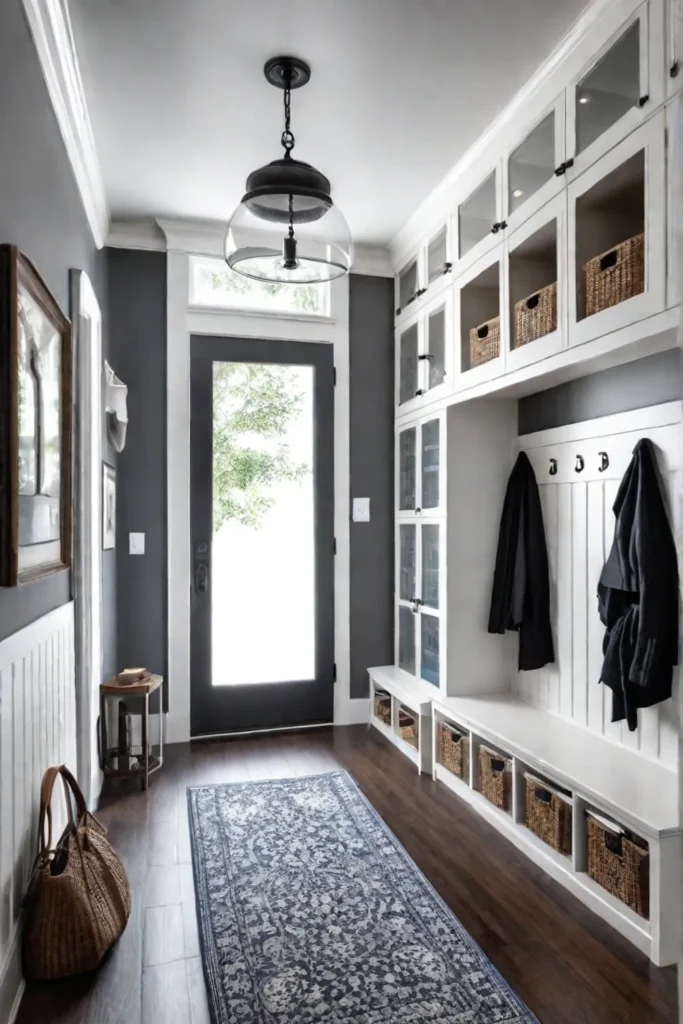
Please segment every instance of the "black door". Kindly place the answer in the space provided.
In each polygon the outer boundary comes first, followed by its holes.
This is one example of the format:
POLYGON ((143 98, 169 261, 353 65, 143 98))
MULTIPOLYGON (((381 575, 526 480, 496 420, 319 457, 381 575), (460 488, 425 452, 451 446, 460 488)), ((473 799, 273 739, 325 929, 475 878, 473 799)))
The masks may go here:
POLYGON ((191 499, 192 548, 191 647, 191 734, 200 735, 333 721, 334 623, 333 361, 331 344, 193 336, 191 340, 191 499))

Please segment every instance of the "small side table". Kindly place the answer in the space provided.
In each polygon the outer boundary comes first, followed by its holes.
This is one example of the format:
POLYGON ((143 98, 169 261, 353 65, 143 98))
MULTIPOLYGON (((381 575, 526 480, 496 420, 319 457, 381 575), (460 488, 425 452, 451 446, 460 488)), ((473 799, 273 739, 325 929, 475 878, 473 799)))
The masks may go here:
POLYGON ((160 690, 164 677, 155 674, 146 677, 138 682, 128 685, 120 683, 116 675, 100 685, 100 763, 104 776, 110 778, 141 778, 143 792, 148 788, 149 776, 163 765, 163 704, 161 691, 159 693, 158 730, 159 740, 156 752, 152 752, 150 740, 150 694, 160 690), (142 700, 142 711, 134 710, 118 705, 118 736, 115 746, 109 747, 107 727, 107 702, 112 698, 122 699, 131 697, 142 700), (128 726, 131 716, 139 716, 141 720, 141 744, 134 747, 128 726))

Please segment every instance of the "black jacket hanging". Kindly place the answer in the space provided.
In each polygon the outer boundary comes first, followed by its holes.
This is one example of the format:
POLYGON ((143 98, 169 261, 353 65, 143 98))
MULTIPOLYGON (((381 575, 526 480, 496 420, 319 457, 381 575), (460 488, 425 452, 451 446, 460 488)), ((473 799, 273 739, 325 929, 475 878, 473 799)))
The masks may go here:
POLYGON ((671 696, 673 667, 678 664, 678 574, 676 549, 664 502, 654 448, 650 439, 640 439, 634 449, 632 459, 619 488, 613 507, 616 519, 614 541, 598 585, 598 605, 601 622, 607 627, 603 645, 604 660, 600 680, 613 690, 612 722, 627 719, 630 731, 637 729, 637 709, 651 706, 671 696))
POLYGON ((488 632, 503 634, 507 629, 519 631, 519 670, 538 669, 555 660, 551 628, 548 561, 540 497, 534 472, 526 453, 519 455, 508 482, 502 514, 492 593, 488 632))

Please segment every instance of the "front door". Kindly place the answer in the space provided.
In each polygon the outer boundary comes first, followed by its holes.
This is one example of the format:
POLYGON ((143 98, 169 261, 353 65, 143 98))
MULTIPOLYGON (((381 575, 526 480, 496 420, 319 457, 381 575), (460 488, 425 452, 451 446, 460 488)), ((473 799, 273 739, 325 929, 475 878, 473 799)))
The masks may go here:
POLYGON ((191 485, 192 565, 191 600, 191 732, 194 736, 333 721, 334 627, 333 361, 331 344, 195 336, 191 341, 191 485))

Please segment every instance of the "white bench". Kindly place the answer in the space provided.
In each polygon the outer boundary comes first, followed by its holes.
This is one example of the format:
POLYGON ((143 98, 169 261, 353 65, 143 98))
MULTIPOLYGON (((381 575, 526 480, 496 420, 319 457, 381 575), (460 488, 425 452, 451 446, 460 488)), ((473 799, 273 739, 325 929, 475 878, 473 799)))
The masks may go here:
POLYGON ((406 756, 417 766, 418 772, 432 773, 432 738, 431 719, 432 707, 431 702, 437 689, 429 684, 419 680, 394 665, 369 668, 371 706, 370 707, 370 723, 392 742, 406 756), (417 749, 402 739, 399 733, 399 708, 402 704, 417 717, 418 724, 418 744, 417 749), (374 713, 375 695, 379 691, 391 694, 391 724, 388 725, 374 713))
POLYGON ((679 955, 681 916, 681 829, 678 810, 678 773, 507 693, 477 697, 443 697, 437 693, 433 697, 433 777, 451 788, 545 870, 661 966, 675 963, 679 955), (587 874, 585 809, 599 811, 649 842, 650 859, 650 920, 644 919, 601 887, 587 874), (525 825, 525 784, 523 773, 527 770, 570 791, 573 803, 573 848, 571 858, 557 852, 535 836, 525 825), (477 790, 479 740, 513 758, 512 802, 509 814, 492 805, 477 790), (470 735, 469 777, 460 779, 438 762, 436 745, 440 721, 452 722, 470 735))

